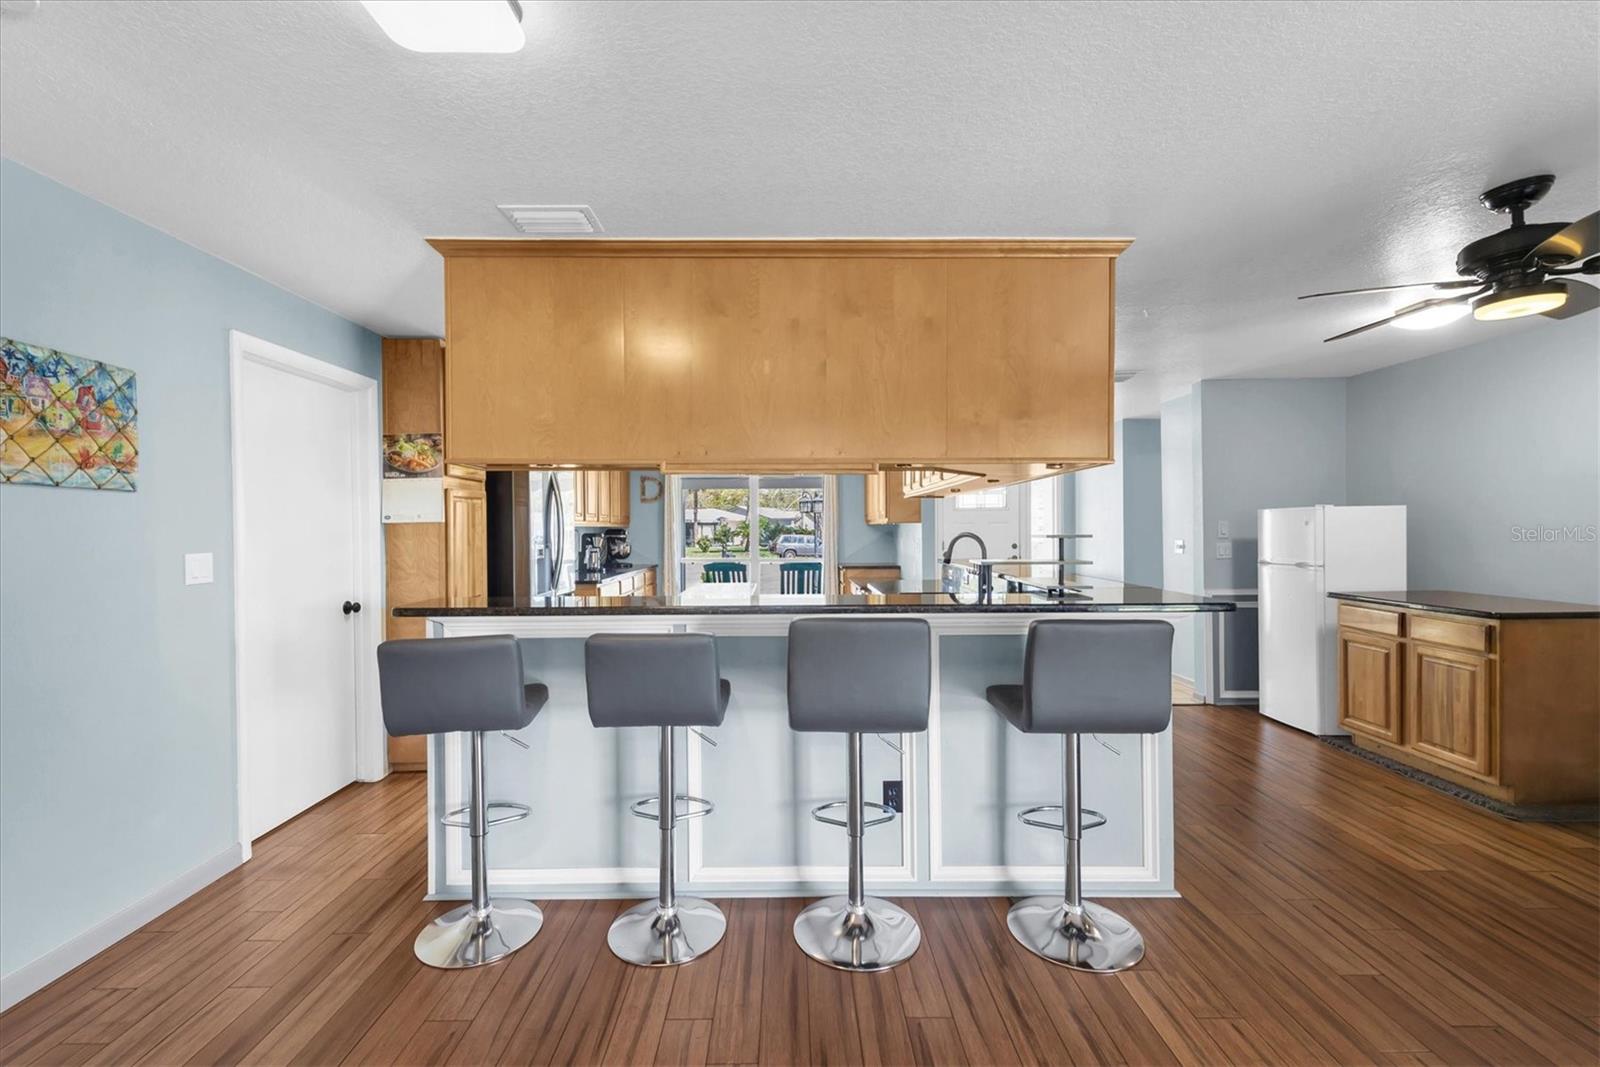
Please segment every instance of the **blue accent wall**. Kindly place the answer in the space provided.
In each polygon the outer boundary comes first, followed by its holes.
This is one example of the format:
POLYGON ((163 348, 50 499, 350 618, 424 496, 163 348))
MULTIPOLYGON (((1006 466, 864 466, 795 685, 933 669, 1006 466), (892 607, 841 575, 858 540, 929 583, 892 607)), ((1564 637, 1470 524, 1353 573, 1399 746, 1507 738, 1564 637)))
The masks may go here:
POLYGON ((893 564, 898 558, 897 538, 893 524, 874 526, 867 524, 865 514, 865 478, 861 475, 839 475, 836 480, 837 488, 838 530, 837 534, 838 562, 842 564, 893 564))
POLYGON ((1348 378, 1348 439, 1349 502, 1353 504, 1406 504, 1409 583, 1414 588, 1437 588, 1600 604, 1600 314, 1592 313, 1564 321, 1545 320, 1496 338, 1494 323, 1479 326, 1490 337, 1477 344, 1348 378))
POLYGON ((378 336, 14 163, 0 159, 0 335, 124 366, 138 373, 140 466, 136 493, 0 485, 0 974, 10 974, 230 849, 236 843, 228 332, 237 329, 377 379, 381 370, 378 336), (184 553, 214 552, 216 584, 184 586, 184 553))

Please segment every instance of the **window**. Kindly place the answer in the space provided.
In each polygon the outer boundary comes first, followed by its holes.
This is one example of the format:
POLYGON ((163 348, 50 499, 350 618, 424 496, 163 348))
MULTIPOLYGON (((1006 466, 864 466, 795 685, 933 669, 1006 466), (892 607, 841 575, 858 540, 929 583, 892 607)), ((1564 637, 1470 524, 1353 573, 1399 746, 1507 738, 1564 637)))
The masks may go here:
POLYGON ((956 510, 989 510, 1004 509, 1007 505, 1006 488, 991 488, 974 491, 964 491, 955 495, 954 506, 956 510))
POLYGON ((680 591, 707 582, 753 583, 761 593, 825 591, 832 561, 831 498, 833 479, 820 475, 696 475, 673 478, 673 508, 682 512, 670 542, 680 591))

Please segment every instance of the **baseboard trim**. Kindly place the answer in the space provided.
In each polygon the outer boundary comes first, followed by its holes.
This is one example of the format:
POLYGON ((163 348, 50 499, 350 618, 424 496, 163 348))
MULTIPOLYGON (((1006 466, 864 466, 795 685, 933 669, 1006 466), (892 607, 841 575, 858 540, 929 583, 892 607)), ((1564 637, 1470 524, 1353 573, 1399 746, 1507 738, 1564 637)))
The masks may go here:
POLYGON ((242 863, 242 851, 237 843, 63 944, 0 978, 0 1011, 7 1010, 59 978, 237 867, 242 863))

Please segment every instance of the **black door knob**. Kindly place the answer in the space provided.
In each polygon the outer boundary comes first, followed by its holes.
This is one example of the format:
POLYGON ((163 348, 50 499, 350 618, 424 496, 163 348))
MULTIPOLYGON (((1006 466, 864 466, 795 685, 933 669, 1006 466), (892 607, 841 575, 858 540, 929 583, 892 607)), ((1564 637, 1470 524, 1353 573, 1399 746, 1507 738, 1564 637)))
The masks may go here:
POLYGON ((347 616, 361 611, 361 607, 360 603, 347 600, 343 603, 342 608, 343 614, 347 616))

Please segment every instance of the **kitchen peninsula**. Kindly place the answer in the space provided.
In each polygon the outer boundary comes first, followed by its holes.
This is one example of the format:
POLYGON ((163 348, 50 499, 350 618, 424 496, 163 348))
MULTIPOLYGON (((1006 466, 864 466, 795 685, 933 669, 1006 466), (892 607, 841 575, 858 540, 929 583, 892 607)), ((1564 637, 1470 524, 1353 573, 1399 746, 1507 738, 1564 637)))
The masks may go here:
MULTIPOLYGON (((1233 602, 1110 582, 1061 600, 1024 592, 943 592, 937 584, 889 582, 870 595, 753 593, 747 584, 701 585, 681 595, 652 597, 547 597, 463 607, 420 605, 395 609, 398 616, 425 618, 430 638, 509 633, 522 639, 527 677, 549 686, 549 705, 513 743, 491 736, 486 759, 495 799, 529 804, 532 817, 496 828, 489 879, 497 892, 536 897, 630 897, 651 893, 657 876, 654 835, 635 825, 627 805, 655 791, 657 736, 652 730, 595 730, 586 713, 582 641, 593 633, 694 631, 716 635, 721 669, 734 691, 725 723, 705 740, 686 734, 680 790, 716 802, 716 814, 687 824, 678 874, 681 890, 702 894, 787 895, 832 892, 844 878, 838 832, 811 820, 810 808, 842 794, 843 735, 791 733, 786 712, 786 632, 792 619, 817 614, 908 614, 926 617, 934 634, 932 713, 927 734, 869 739, 864 755, 867 799, 881 800, 886 783, 899 784, 904 798, 902 818, 865 838, 868 879, 885 894, 1018 894, 1060 888, 1060 837, 1020 825, 1014 815, 1023 807, 1060 800, 1060 746, 1011 730, 984 700, 986 686, 1020 679, 1025 630, 1033 619, 1076 613, 1114 619, 1169 618, 1191 614, 1213 623, 1233 602)), ((1158 735, 1084 739, 1083 778, 1086 797, 1109 821, 1085 837, 1085 888, 1090 895, 1170 895, 1174 892, 1170 730, 1158 735)), ((437 816, 464 803, 467 753, 460 734, 429 739, 429 890, 437 898, 460 898, 469 884, 463 835, 437 830, 437 816)))

